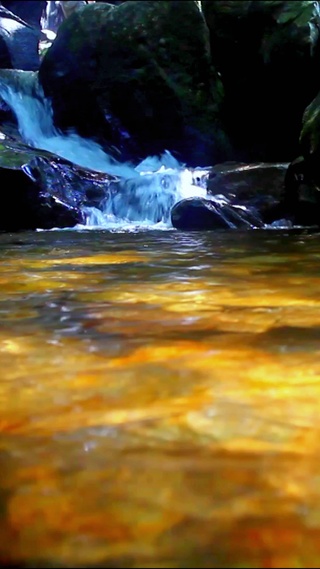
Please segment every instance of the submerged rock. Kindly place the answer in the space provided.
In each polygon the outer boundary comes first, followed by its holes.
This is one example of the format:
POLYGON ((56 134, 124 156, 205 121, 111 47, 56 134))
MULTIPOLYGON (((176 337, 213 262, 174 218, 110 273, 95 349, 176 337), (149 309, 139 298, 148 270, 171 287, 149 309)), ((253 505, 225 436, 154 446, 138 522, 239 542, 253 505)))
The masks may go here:
POLYGON ((165 149, 175 151, 180 160, 192 166, 207 165, 229 157, 229 146, 218 119, 223 96, 221 81, 211 66, 208 30, 202 14, 194 0, 176 1, 142 1, 136 0, 114 6, 102 3, 92 4, 73 14, 61 25, 57 38, 44 57, 40 67, 39 77, 45 93, 52 101, 56 125, 62 129, 75 128, 83 136, 94 137, 117 157, 117 149, 123 159, 161 153, 165 149))
POLYGON ((232 205, 225 200, 220 202, 213 199, 212 200, 201 198, 188 198, 175 204, 171 212, 171 219, 173 227, 180 230, 194 230, 201 231, 206 230, 229 229, 243 228, 250 229, 263 226, 261 219, 248 209, 240 206, 232 205))

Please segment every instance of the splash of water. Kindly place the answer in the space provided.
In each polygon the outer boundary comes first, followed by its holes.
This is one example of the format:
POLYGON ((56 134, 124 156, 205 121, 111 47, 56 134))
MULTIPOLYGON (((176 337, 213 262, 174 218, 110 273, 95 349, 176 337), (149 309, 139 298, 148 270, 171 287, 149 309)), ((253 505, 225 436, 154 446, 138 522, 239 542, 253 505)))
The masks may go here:
POLYGON ((202 182, 208 172, 195 170, 190 170, 180 163, 166 150, 161 157, 148 157, 136 166, 128 163, 120 163, 108 154, 94 141, 83 138, 74 132, 62 133, 54 125, 51 103, 45 96, 39 83, 37 73, 13 70, 0 70, 0 95, 16 115, 19 131, 25 142, 33 147, 45 150, 62 157, 82 167, 116 176, 120 179, 110 190, 106 190, 106 196, 101 205, 101 209, 85 208, 86 227, 107 227, 114 224, 134 223, 170 225, 170 212, 173 205, 181 199, 194 196, 206 196, 205 184, 202 182))
MULTIPOLYGON (((108 197, 102 202, 102 211, 106 217, 114 216, 120 219, 124 222, 128 221, 135 222, 144 221, 151 224, 163 223, 167 224, 170 223, 170 212, 173 206, 176 202, 188 197, 197 195, 203 197, 206 193, 206 189, 194 185, 194 177, 192 171, 180 167, 177 163, 175 168, 166 168, 163 164, 156 172, 146 172, 142 171, 138 180, 136 178, 125 180, 120 182, 121 190, 108 197)), ((165 162, 168 155, 164 153, 160 159, 165 162)), ((169 155, 170 161, 174 158, 169 155)))

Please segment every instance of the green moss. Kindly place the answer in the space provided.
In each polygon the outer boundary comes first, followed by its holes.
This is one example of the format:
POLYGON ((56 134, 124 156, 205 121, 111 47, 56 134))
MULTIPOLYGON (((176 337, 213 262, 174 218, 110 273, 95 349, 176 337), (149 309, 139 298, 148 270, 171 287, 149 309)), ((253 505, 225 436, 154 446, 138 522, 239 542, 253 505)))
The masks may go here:
POLYGON ((29 154, 21 152, 17 152, 9 149, 5 149, 2 144, 0 147, 0 167, 11 169, 20 169, 22 165, 28 163, 31 158, 29 154))
POLYGON ((22 144, 14 142, 8 142, 4 141, 0 143, 0 167, 8 169, 20 169, 24 165, 29 163, 34 157, 39 156, 43 156, 45 157, 50 156, 50 153, 40 150, 33 150, 26 147, 22 144))

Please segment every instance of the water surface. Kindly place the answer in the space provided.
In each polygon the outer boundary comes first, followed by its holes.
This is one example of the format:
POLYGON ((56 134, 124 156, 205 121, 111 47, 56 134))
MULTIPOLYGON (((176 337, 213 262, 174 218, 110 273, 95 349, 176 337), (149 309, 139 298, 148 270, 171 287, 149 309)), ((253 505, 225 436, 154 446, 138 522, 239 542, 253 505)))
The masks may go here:
POLYGON ((315 233, 266 231, 203 233, 181 233, 174 231, 148 231, 136 233, 87 230, 0 235, 0 562, 23 567, 318 567, 320 560, 320 235, 315 233))

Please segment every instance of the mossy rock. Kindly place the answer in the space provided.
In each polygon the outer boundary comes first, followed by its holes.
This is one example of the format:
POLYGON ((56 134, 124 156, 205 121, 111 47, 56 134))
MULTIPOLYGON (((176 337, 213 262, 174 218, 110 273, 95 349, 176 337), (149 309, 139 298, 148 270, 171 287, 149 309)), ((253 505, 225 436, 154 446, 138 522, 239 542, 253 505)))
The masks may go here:
POLYGON ((219 121, 219 115, 223 97, 222 83, 211 64, 208 29, 198 5, 194 0, 176 1, 137 1, 124 2, 116 7, 100 4, 90 5, 66 20, 60 28, 55 42, 45 55, 40 68, 39 76, 45 92, 52 100, 55 120, 60 128, 75 127, 81 135, 97 137, 107 149, 116 146, 124 156, 138 154, 139 158, 168 149, 179 154, 182 161, 205 162, 226 158, 229 148, 219 121))
POLYGON ((25 144, 17 137, 0 132, 0 176, 1 188, 0 231, 17 231, 41 228, 46 229, 57 227, 71 227, 85 220, 82 211, 82 205, 97 205, 104 196, 109 180, 107 175, 98 175, 90 171, 85 171, 69 162, 48 152, 32 148, 25 144))

